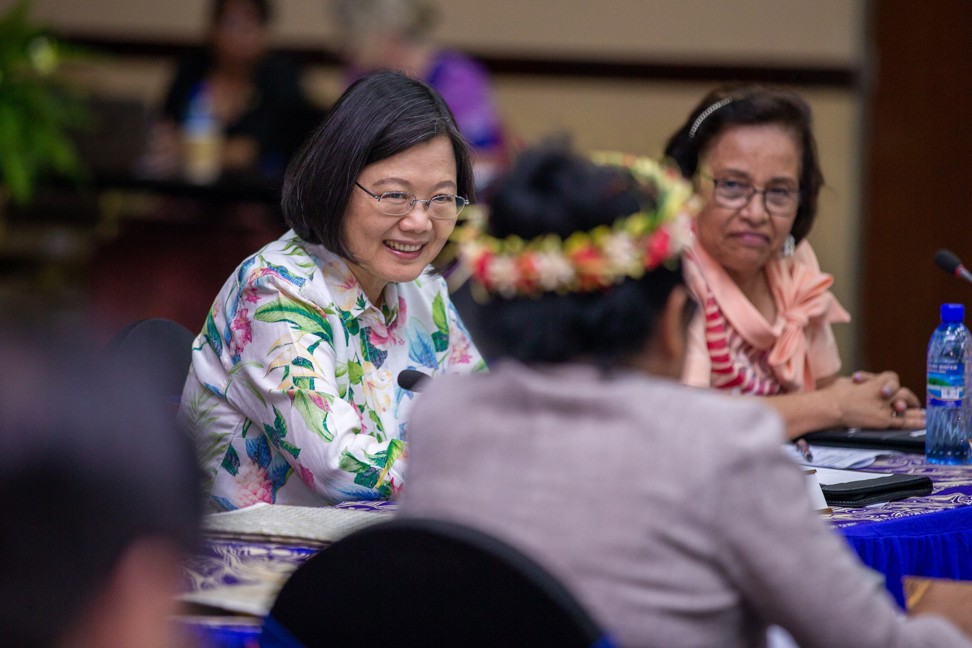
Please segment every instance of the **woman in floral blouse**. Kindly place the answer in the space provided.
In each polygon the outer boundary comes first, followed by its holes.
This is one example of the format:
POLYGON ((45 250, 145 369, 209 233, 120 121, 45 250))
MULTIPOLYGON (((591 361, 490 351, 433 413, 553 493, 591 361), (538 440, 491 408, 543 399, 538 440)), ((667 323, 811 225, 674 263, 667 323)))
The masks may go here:
POLYGON ((260 502, 307 505, 392 497, 402 486, 407 454, 405 419, 414 395, 396 384, 399 372, 410 368, 429 374, 473 371, 484 366, 448 296, 444 280, 427 269, 455 228, 457 215, 474 194, 469 152, 445 103, 427 84, 387 71, 366 77, 349 88, 288 170, 283 190, 282 211, 291 230, 242 262, 218 294, 194 347, 193 360, 182 398, 180 411, 196 436, 212 503, 216 508, 233 509, 260 502))

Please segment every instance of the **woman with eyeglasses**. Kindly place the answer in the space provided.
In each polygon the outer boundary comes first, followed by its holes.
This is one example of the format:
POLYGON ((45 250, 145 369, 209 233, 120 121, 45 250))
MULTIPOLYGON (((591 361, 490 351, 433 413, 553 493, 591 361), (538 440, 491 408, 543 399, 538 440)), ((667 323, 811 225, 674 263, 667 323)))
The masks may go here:
POLYGON ((193 360, 181 402, 181 412, 197 437, 213 506, 230 510, 259 502, 307 505, 390 498, 401 488, 407 458, 405 419, 414 394, 398 386, 398 374, 407 368, 431 375, 477 370, 483 363, 449 299, 444 279, 431 266, 455 227, 459 213, 474 195, 469 151, 446 104, 427 84, 390 71, 361 78, 343 94, 319 129, 312 135, 286 173, 281 204, 290 231, 243 261, 218 294, 194 347, 193 360))
POLYGON ((823 177, 819 167, 810 108, 802 98, 791 92, 757 86, 724 87, 707 94, 669 141, 665 153, 693 183, 705 203, 694 223, 695 242, 686 255, 685 278, 701 308, 693 321, 683 381, 692 385, 713 387, 737 393, 772 397, 767 401, 783 415, 790 437, 829 427, 923 428, 925 415, 915 394, 900 385, 894 372, 873 373, 857 372, 850 377, 837 377, 842 364, 830 325, 851 320, 829 290, 834 279, 821 271, 806 237, 812 227, 823 177))

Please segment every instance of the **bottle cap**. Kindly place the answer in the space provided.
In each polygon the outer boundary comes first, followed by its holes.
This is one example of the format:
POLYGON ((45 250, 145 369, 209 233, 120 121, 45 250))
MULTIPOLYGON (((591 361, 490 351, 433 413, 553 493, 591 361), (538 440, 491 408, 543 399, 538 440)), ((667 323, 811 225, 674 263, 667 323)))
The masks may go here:
POLYGON ((959 323, 964 321, 964 304, 946 303, 941 305, 940 311, 941 321, 949 323, 959 323))

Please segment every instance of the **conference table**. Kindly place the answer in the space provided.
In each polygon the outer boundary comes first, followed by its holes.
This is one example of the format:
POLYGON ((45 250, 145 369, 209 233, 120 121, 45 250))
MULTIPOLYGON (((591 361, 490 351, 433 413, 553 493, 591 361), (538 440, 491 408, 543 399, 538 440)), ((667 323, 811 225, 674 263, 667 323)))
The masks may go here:
MULTIPOLYGON (((327 543, 259 537, 249 533, 233 536, 224 534, 208 534, 202 548, 186 562, 184 584, 186 612, 178 619, 189 638, 186 643, 203 648, 257 648, 263 618, 269 610, 276 592, 295 569, 318 552, 327 543)), ((398 506, 392 501, 344 502, 334 507, 335 512, 344 511, 355 514, 354 528, 362 528, 362 517, 373 518, 375 523, 391 519, 398 506)), ((326 512, 294 507, 283 507, 309 513, 326 512)), ((212 525, 204 525, 204 531, 212 525)))
POLYGON ((927 463, 923 455, 902 453, 879 456, 865 471, 927 475, 933 482, 933 492, 924 497, 914 497, 867 508, 834 508, 832 513, 822 515, 833 529, 841 533, 866 565, 884 574, 886 587, 903 608, 904 602, 901 578, 906 575, 972 580, 972 465, 936 465, 927 463))
MULTIPOLYGON (((879 456, 865 471, 928 475, 933 481, 931 494, 862 508, 835 507, 821 516, 836 532, 841 534, 866 565, 884 575, 886 588, 903 608, 904 598, 901 579, 904 575, 972 580, 972 466, 945 466, 928 464, 922 455, 896 453, 879 456)), ((315 554, 321 547, 301 544, 220 538, 210 538, 202 552, 191 559, 186 568, 186 587, 190 594, 227 591, 239 592, 232 605, 220 611, 195 604, 182 621, 202 648, 254 648, 258 642, 262 615, 268 607, 268 598, 298 566, 315 554)), ((337 507, 377 512, 376 519, 387 519, 396 509, 395 502, 349 502, 337 507)))

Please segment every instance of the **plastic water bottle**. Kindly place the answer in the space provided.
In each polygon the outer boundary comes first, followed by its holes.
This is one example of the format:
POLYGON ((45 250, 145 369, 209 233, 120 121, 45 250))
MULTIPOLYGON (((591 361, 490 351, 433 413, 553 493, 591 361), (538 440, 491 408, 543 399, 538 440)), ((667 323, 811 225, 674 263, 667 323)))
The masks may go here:
POLYGON ((964 464, 969 462, 970 452, 970 434, 972 430, 972 341, 969 330, 964 324, 964 307, 960 304, 942 304, 941 309, 941 323, 935 330, 928 345, 927 366, 927 411, 926 456, 928 462, 942 464, 964 464))
POLYGON ((192 93, 183 127, 183 151, 184 173, 188 181, 200 184, 210 183, 217 179, 221 171, 222 139, 221 126, 212 114, 209 89, 205 83, 198 84, 192 93))

